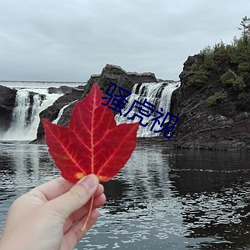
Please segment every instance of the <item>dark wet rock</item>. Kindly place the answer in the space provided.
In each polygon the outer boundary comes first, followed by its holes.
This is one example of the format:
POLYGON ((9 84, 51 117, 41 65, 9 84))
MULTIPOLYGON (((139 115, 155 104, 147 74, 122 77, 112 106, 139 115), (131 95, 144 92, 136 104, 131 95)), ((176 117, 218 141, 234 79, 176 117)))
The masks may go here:
POLYGON ((173 92, 171 104, 171 112, 179 117, 178 125, 175 129, 175 135, 173 136, 173 140, 176 147, 181 148, 189 148, 217 150, 250 150, 250 97, 249 88, 246 92, 247 97, 243 104, 229 92, 227 97, 217 101, 212 105, 208 105, 208 100, 217 92, 222 91, 223 87, 220 81, 221 74, 217 72, 217 74, 211 75, 207 82, 198 86, 189 83, 189 77, 190 79, 189 70, 194 63, 198 65, 202 63, 202 59, 200 55, 196 55, 188 58, 184 65, 183 71, 180 75, 181 87, 173 92))
POLYGON ((0 131, 4 132, 5 131, 10 127, 12 119, 12 114, 15 106, 15 102, 16 94, 17 90, 13 89, 3 86, 0 85, 0 131))
MULTIPOLYGON (((118 66, 112 65, 107 64, 103 69, 101 74, 99 75, 92 75, 88 81, 82 97, 83 98, 87 95, 92 87, 93 83, 97 82, 100 88, 103 92, 104 94, 110 85, 110 81, 111 82, 131 92, 131 91, 135 83, 150 82, 154 83, 158 81, 153 73, 141 73, 141 74, 133 72, 134 73, 129 73, 125 71, 125 70, 118 66)), ((65 126, 68 124, 71 113, 72 113, 73 107, 69 106, 65 111, 60 122, 61 125, 65 126)), ((119 92, 118 87, 113 94, 119 94, 119 92)))
MULTIPOLYGON (((13 116, 13 112, 15 108, 16 104, 16 100, 17 90, 3 86, 0 86, 0 132, 4 132, 8 130, 11 126, 13 116)), ((32 109, 34 102, 34 96, 39 95, 41 104, 45 97, 45 95, 42 95, 32 91, 30 91, 29 94, 29 103, 30 105, 28 110, 28 114, 26 117, 26 122, 28 123, 32 122, 30 121, 32 114, 32 109)))
POLYGON ((48 89, 48 93, 51 94, 58 94, 71 93, 72 91, 72 87, 66 86, 62 86, 58 87, 49 87, 48 89))
POLYGON ((73 92, 75 90, 80 90, 80 91, 84 89, 84 86, 80 85, 77 87, 64 86, 56 87, 52 87, 48 88, 48 93, 52 94, 56 93, 54 94, 64 94, 68 93, 69 94, 73 92))
MULTIPOLYGON (((92 75, 89 80, 85 87, 79 86, 76 88, 72 88, 72 92, 67 93, 62 97, 57 100, 52 106, 40 113, 40 117, 48 119, 50 121, 56 119, 60 109, 69 103, 77 99, 83 99, 90 90, 94 82, 98 82, 98 84, 103 92, 104 93, 108 88, 111 82, 131 92, 131 91, 135 83, 151 82, 154 83, 158 82, 158 81, 153 73, 145 73, 127 72, 118 66, 112 65, 107 64, 103 69, 101 75, 92 75)), ((74 103, 65 108, 65 109, 61 118, 58 123, 63 126, 67 126, 74 106, 74 103)), ((38 130, 37 137, 39 141, 44 135, 42 124, 40 123, 38 130)), ((114 94, 119 94, 118 87, 114 94)), ((55 89, 51 89, 51 91, 56 91, 55 89)))
POLYGON ((46 96, 47 95, 37 93, 32 91, 30 91, 29 94, 29 105, 28 114, 26 118, 27 119, 26 121, 27 123, 31 123, 32 111, 33 111, 34 97, 38 95, 39 95, 40 104, 45 100, 46 96))
MULTIPOLYGON (((88 81, 85 92, 85 95, 89 92, 94 82, 97 82, 100 88, 103 92, 104 93, 108 88, 111 82, 131 92, 133 87, 136 83, 141 83, 150 82, 154 83, 158 82, 157 78, 156 78, 154 73, 146 72, 148 73, 127 72, 119 66, 107 64, 103 69, 100 75, 92 75, 88 81)), ((115 94, 119 94, 118 87, 115 92, 115 94)))
MULTIPOLYGON (((65 105, 70 105, 64 110, 64 114, 58 122, 58 124, 65 126, 65 117, 67 117, 67 121, 68 123, 68 119, 76 101, 78 100, 82 97, 84 89, 82 88, 72 88, 71 92, 65 94, 59 98, 49 107, 40 113, 40 119, 44 118, 52 122, 53 121, 57 118, 60 111, 65 105)), ((44 132, 43 127, 41 122, 40 122, 37 133, 37 139, 39 140, 44 137, 44 132)))
MULTIPOLYGON (((130 92, 132 91, 134 85, 138 83, 138 90, 139 88, 141 83, 151 83, 153 84, 158 82, 158 79, 156 78, 154 73, 149 72, 143 73, 131 72, 127 72, 119 66, 108 64, 103 68, 103 69, 100 75, 94 74, 96 75, 92 75, 88 81, 84 94, 84 97, 88 94, 94 82, 97 82, 99 86, 103 93, 105 93, 108 89, 110 85, 110 81, 111 82, 120 87, 130 92)), ((119 95, 119 88, 117 87, 114 92, 114 95, 119 95)), ((114 114, 116 114, 115 110, 114 112, 113 110, 114 114)))

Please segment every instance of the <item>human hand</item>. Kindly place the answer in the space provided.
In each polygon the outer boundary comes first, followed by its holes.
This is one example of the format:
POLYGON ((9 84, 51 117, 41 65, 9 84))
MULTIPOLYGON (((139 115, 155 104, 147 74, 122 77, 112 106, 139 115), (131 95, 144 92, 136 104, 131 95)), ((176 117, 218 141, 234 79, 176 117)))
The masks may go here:
POLYGON ((98 178, 92 174, 81 180, 75 185, 67 181, 61 177, 44 184, 33 189, 15 200, 9 210, 0 245, 0 250, 72 250, 77 243, 91 226, 95 223, 99 215, 97 208, 103 205, 106 200, 103 186, 99 183, 98 178), (93 209, 84 232, 80 230, 83 226, 89 210, 89 201, 93 195, 94 197, 93 209))

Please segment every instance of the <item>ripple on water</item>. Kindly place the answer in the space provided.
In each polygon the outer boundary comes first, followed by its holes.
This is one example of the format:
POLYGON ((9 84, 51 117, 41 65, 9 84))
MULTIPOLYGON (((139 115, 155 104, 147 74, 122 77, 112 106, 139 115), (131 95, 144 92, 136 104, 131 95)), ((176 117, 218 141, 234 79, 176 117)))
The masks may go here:
MULTIPOLYGON (((237 168, 236 162, 231 154, 229 160, 235 163, 231 169, 226 166, 228 162, 223 165, 220 161, 216 161, 219 153, 195 153, 193 158, 191 150, 181 155, 177 153, 171 154, 163 148, 158 146, 144 145, 138 147, 124 169, 111 181, 105 185, 105 192, 107 196, 107 204, 101 210, 101 216, 97 223, 80 242, 77 247, 78 250, 87 249, 143 249, 176 249, 180 250, 189 248, 196 249, 243 249, 249 245, 250 190, 249 169, 241 167, 237 168)), ((59 175, 58 171, 49 157, 45 146, 33 145, 6 145, 0 148, 0 173, 1 177, 0 192, 0 219, 3 223, 4 217, 11 202, 18 195, 41 183, 51 180, 59 175)), ((228 156, 223 154, 223 164, 228 156)))

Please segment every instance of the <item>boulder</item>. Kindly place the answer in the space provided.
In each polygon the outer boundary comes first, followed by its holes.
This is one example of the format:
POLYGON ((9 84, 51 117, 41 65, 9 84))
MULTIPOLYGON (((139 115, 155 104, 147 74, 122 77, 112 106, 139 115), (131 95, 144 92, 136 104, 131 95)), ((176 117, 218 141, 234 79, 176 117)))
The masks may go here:
POLYGON ((15 106, 15 102, 16 94, 17 90, 13 89, 3 86, 0 85, 0 131, 3 132, 7 130, 10 126, 11 125, 12 117, 13 110, 15 106))
MULTIPOLYGON (((120 67, 115 65, 107 64, 103 69, 100 75, 95 74, 91 76, 86 87, 84 95, 86 95, 90 90, 94 82, 97 82, 100 88, 103 92, 104 93, 108 88, 111 82, 131 92, 133 87, 136 83, 141 83, 150 82, 154 83, 158 82, 157 78, 156 78, 154 73, 146 72, 148 73, 127 72, 123 69, 120 67)), ((115 94, 119 94, 118 87, 115 92, 115 94)))

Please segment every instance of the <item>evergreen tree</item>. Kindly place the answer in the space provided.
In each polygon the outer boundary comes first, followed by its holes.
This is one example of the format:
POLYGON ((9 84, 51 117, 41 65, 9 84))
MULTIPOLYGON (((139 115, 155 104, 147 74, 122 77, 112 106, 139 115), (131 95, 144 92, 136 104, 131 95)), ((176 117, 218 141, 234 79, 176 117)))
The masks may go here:
POLYGON ((248 41, 249 36, 250 38, 250 17, 249 19, 246 15, 245 17, 243 17, 241 22, 240 25, 242 27, 238 27, 238 29, 242 31, 242 37, 245 43, 249 42, 248 41))

